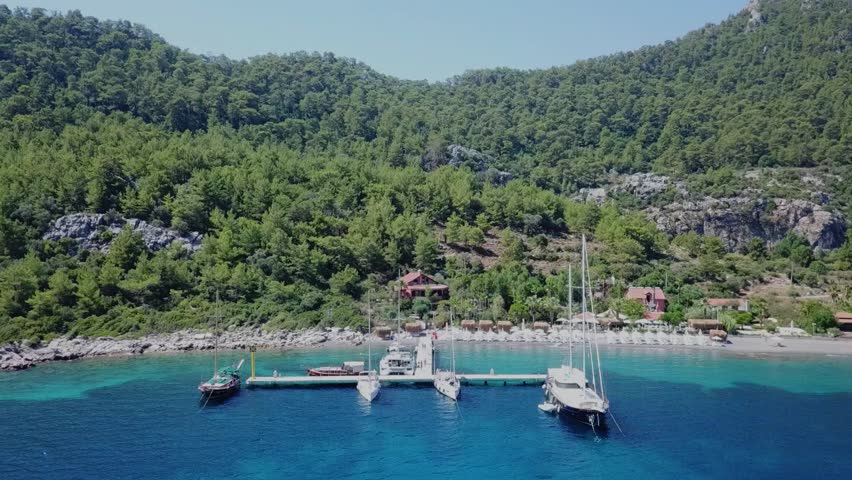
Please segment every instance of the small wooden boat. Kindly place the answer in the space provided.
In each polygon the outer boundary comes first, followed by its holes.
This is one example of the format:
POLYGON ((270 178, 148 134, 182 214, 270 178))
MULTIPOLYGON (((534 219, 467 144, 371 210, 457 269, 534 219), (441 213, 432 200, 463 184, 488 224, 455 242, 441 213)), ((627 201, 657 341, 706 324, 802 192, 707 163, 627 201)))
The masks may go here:
POLYGON ((340 366, 327 366, 312 368, 307 370, 308 376, 358 376, 364 369, 364 361, 351 361, 349 362, 345 362, 340 366))
POLYGON ((239 364, 221 368, 208 380, 200 384, 198 388, 204 397, 211 398, 220 398, 229 396, 237 392, 240 388, 241 384, 239 375, 239 371, 244 361, 240 360, 239 364))
POLYGON ((198 389, 201 393, 203 398, 207 399, 216 398, 224 398, 232 395, 240 389, 240 382, 239 371, 244 361, 240 360, 238 364, 227 367, 218 368, 218 351, 219 321, 221 317, 219 306, 219 296, 217 291, 216 298, 216 320, 214 332, 214 357, 213 376, 209 379, 199 384, 198 389))

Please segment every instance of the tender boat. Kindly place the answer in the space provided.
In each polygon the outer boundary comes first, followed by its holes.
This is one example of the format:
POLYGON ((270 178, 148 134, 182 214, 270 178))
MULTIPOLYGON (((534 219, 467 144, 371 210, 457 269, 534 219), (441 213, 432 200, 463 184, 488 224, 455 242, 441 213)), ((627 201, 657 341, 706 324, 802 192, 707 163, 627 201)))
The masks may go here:
POLYGON ((364 371, 364 361, 350 361, 348 362, 344 362, 340 367, 330 366, 326 366, 308 369, 307 372, 309 376, 351 376, 358 375, 364 371))
POLYGON ((415 367, 415 359, 411 352, 402 348, 396 341, 387 348, 387 354, 381 359, 379 371, 381 375, 413 375, 415 367))
POLYGON ((358 381, 356 387, 358 392, 363 398, 369 402, 373 401, 379 393, 381 386, 377 374, 372 368, 372 362, 371 347, 372 341, 371 318, 371 302, 368 294, 368 371, 359 373, 358 381))

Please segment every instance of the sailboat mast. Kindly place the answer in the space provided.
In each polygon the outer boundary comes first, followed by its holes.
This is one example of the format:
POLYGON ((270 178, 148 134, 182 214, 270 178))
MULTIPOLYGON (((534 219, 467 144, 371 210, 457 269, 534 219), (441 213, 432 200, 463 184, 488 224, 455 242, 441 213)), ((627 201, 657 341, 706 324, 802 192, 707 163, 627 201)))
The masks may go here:
MULTIPOLYGON (((597 326, 595 323, 593 327, 594 341, 594 347, 596 358, 597 367, 600 389, 600 394, 603 399, 605 399, 605 395, 600 358, 597 331, 597 326)), ((588 277, 588 281, 590 288, 590 292, 591 310, 593 314, 595 313, 594 296, 591 291, 592 286, 588 264, 588 258, 587 260, 586 273, 588 277)))
POLYGON ((581 249, 581 283, 582 293, 581 297, 582 319, 583 342, 582 353, 583 357, 582 368, 585 376, 586 368, 586 345, 587 339, 585 318, 587 309, 586 306, 586 292, 585 275, 583 275, 583 271, 585 262, 585 236, 583 236, 583 241, 581 249))
POLYGON ((569 262, 568 269, 568 315, 570 335, 569 342, 569 366, 573 368, 573 293, 572 270, 571 264, 569 262))
POLYGON ((220 303, 219 293, 217 289, 216 294, 216 306, 214 330, 214 366, 213 373, 215 377, 218 371, 218 335, 220 311, 220 303))
MULTIPOLYGON (((588 270, 587 251, 585 235, 582 236, 582 264, 581 275, 583 276, 584 284, 584 298, 585 300, 586 290, 585 285, 588 285, 589 301, 592 302, 592 296, 590 276, 588 270)), ((592 385, 594 390, 597 391, 597 383, 595 371, 594 353, 591 342, 587 335, 584 341, 589 343, 589 358, 591 371, 592 385)), ((584 326, 585 324, 585 316, 584 314, 584 326)))
POLYGON ((451 340, 452 362, 452 371, 455 375, 456 369, 454 342, 453 319, 453 310, 451 306, 450 315, 450 326, 451 340))
MULTIPOLYGON (((398 329, 398 333, 401 333, 401 281, 397 280, 397 313, 398 329)), ((398 270, 400 277, 401 279, 401 272, 402 271, 398 270)))
POLYGON ((369 291, 367 295, 368 303, 368 362, 368 372, 372 372, 371 359, 372 355, 371 354, 371 339, 372 335, 371 330, 371 297, 369 291))

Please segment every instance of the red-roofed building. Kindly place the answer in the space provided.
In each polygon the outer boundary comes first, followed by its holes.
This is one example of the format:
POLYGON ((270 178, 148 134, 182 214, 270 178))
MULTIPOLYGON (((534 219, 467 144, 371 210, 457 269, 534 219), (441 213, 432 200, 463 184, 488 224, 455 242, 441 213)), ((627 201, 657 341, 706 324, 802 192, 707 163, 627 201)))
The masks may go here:
POLYGON ((625 295, 625 298, 638 301, 644 305, 646 310, 645 318, 653 320, 658 319, 666 309, 666 297, 662 290, 658 287, 629 287, 625 295))
POLYGON ((407 298, 426 297, 436 299, 445 299, 449 298, 449 287, 436 281, 434 278, 420 271, 415 271, 407 274, 400 278, 401 288, 401 294, 403 298, 407 298))

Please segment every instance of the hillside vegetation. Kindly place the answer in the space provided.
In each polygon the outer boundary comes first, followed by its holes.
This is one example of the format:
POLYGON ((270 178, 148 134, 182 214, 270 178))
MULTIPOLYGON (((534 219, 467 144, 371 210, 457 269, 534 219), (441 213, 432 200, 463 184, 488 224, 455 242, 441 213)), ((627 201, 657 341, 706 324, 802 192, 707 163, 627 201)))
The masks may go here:
POLYGON ((39 10, 0 10, 0 340, 38 340, 58 334, 109 335, 136 334, 205 324, 216 291, 220 292, 233 323, 285 327, 362 323, 361 301, 366 290, 383 290, 402 268, 422 268, 448 279, 462 311, 489 304, 484 316, 547 319, 568 298, 564 272, 530 267, 566 259, 569 253, 547 249, 554 239, 586 233, 595 241, 594 278, 608 279, 613 306, 625 284, 667 284, 676 322, 705 294, 733 295, 774 272, 793 272, 794 281, 823 289, 840 305, 849 300, 847 271, 852 263, 852 244, 827 254, 792 234, 769 250, 759 240, 738 252, 726 252, 719 239, 688 234, 668 239, 625 199, 598 205, 569 199, 581 188, 601 186, 609 174, 654 171, 689 180, 695 194, 712 194, 747 168, 810 168, 839 180, 828 184, 831 207, 850 213, 852 194, 847 179, 852 151, 852 12, 849 0, 804 1, 763 1, 759 25, 742 13, 666 44, 546 70, 520 71, 504 69, 473 71, 440 83, 409 82, 382 75, 355 61, 324 54, 267 55, 242 61, 188 54, 137 24, 99 21, 75 11, 59 15, 39 10), (79 251, 70 242, 42 240, 53 219, 74 212, 110 213, 205 236, 201 250, 193 254, 177 246, 150 253, 128 229, 113 239, 109 252, 79 251), (463 145, 487 154, 487 165, 451 161, 448 145, 463 145), (475 253, 487 238, 500 238, 500 259, 486 270, 475 253))

